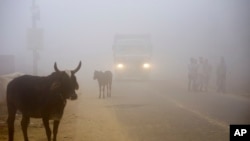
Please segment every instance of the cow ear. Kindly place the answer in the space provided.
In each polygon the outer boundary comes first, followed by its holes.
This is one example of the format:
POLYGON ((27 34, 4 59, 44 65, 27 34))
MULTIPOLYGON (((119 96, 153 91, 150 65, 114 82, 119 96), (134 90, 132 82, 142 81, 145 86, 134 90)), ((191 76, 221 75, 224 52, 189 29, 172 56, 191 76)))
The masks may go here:
POLYGON ((50 90, 54 91, 59 89, 61 85, 62 84, 58 81, 56 81, 52 83, 50 87, 50 90))

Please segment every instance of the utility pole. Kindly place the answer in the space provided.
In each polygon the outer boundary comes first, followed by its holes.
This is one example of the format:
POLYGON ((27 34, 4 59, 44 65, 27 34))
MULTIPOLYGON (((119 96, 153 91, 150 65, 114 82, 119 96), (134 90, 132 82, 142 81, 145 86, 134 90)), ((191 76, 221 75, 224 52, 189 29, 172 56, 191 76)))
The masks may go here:
POLYGON ((37 75, 38 71, 38 64, 39 54, 38 50, 42 48, 43 42, 43 30, 41 28, 37 28, 37 21, 40 20, 40 10, 38 5, 36 5, 36 0, 32 0, 31 13, 32 27, 30 28, 28 28, 27 36, 28 40, 28 49, 31 49, 33 53, 33 75, 37 75))
MULTIPOLYGON (((38 64, 37 66, 38 60, 38 52, 36 47, 34 47, 33 50, 33 75, 37 75, 37 73, 38 71, 37 72, 38 64)), ((32 15, 32 28, 35 29, 36 29, 36 22, 37 18, 36 17, 38 16, 36 12, 36 9, 35 0, 32 0, 32 10, 33 8, 32 15)))

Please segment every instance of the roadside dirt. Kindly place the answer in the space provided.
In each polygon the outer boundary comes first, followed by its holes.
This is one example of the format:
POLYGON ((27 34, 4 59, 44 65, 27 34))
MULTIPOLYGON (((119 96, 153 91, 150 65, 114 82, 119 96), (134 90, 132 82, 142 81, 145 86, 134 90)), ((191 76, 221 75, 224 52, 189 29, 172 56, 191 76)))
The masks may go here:
MULTIPOLYGON (((59 141, 101 141, 99 140, 106 141, 129 141, 127 134, 121 126, 117 120, 113 109, 109 107, 108 109, 106 105, 110 105, 107 99, 103 100, 97 98, 97 94, 90 94, 93 92, 85 92, 89 95, 80 95, 77 101, 72 101, 68 100, 61 123, 59 127, 58 138, 59 141)), ((31 119, 30 124, 28 130, 28 136, 31 141, 47 141, 45 131, 43 127, 41 119, 31 119)), ((1 115, 0 124, 0 141, 4 141, 8 139, 7 134, 7 126, 6 122, 7 115, 1 115)), ((20 124, 21 119, 21 115, 17 115, 15 123, 15 141, 23 141, 23 137, 20 124)), ((50 125, 52 129, 52 121, 50 125)))

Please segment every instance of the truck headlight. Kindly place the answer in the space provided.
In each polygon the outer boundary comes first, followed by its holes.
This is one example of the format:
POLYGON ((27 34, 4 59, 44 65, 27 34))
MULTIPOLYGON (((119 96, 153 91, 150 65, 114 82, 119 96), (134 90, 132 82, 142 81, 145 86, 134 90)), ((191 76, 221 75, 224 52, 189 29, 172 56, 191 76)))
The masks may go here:
POLYGON ((119 69, 123 69, 124 67, 125 66, 121 63, 119 63, 119 65, 118 63, 116 67, 119 69))
POLYGON ((151 67, 149 63, 144 63, 143 66, 143 68, 147 69, 151 67))

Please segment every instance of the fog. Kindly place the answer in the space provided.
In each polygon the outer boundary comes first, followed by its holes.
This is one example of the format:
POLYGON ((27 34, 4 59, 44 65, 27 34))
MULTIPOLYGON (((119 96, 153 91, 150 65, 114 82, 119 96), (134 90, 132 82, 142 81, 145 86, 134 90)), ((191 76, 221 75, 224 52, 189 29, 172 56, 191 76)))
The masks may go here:
MULTIPOLYGON (((35 0, 40 9, 40 19, 37 23, 37 27, 43 29, 44 33, 44 37, 43 48, 39 50, 38 71, 38 75, 49 75, 53 70, 53 64, 56 61, 60 69, 74 69, 80 60, 82 61, 82 69, 77 74, 79 82, 90 83, 97 83, 92 80, 94 70, 113 70, 113 57, 112 46, 114 42, 114 36, 117 34, 150 34, 153 47, 152 67, 152 80, 168 80, 168 82, 183 85, 180 87, 186 87, 187 79, 187 67, 190 57, 197 58, 201 56, 208 59, 213 66, 212 86, 215 80, 215 69, 221 56, 224 56, 228 69, 228 88, 232 91, 249 91, 250 77, 250 13, 250 1, 246 0, 190 0, 186 1, 178 0, 109 0, 102 1, 94 0, 76 0, 72 1, 66 0, 35 0)), ((29 74, 33 74, 33 58, 32 51, 27 48, 27 29, 32 27, 31 12, 32 0, 0 0, 0 55, 15 55, 15 71, 22 72, 29 74)))

